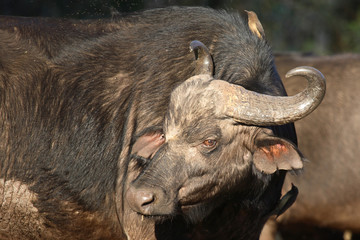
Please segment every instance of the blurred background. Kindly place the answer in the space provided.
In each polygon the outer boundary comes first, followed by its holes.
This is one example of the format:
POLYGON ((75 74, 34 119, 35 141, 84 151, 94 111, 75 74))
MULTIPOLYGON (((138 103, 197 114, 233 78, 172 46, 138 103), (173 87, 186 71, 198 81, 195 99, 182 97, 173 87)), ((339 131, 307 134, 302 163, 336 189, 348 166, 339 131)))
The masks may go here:
POLYGON ((36 16, 76 18, 103 18, 111 16, 111 12, 115 9, 121 12, 129 12, 152 8, 163 7, 174 5, 201 6, 205 6, 217 9, 224 9, 241 12, 245 9, 255 11, 263 25, 266 33, 267 38, 273 47, 275 52, 293 51, 319 55, 328 55, 337 53, 352 52, 360 53, 360 0, 305 0, 301 1, 291 0, 180 0, 61 0, 0 0, 0 14, 5 15, 36 16))

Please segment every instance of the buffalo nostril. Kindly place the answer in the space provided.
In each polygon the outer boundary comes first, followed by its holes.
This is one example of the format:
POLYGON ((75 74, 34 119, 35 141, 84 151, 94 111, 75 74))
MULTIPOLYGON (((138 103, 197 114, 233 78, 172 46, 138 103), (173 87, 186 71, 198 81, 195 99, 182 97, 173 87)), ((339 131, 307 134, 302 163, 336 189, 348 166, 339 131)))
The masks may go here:
POLYGON ((137 212, 138 212, 145 215, 150 215, 151 213, 151 207, 155 200, 155 195, 152 191, 146 190, 141 190, 133 188, 129 188, 126 195, 127 200, 131 208, 137 212))
POLYGON ((138 191, 136 195, 136 201, 140 206, 145 207, 145 206, 150 204, 155 201, 155 197, 154 194, 148 191, 138 191))

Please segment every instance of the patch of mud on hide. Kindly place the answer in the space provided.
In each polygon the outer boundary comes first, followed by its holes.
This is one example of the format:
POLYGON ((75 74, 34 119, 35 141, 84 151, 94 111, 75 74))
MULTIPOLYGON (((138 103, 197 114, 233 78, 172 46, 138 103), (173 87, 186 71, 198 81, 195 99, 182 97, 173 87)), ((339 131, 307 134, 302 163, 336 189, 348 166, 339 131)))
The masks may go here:
POLYGON ((0 179, 0 239, 39 239, 41 236, 41 227, 42 225, 39 213, 32 203, 32 201, 36 199, 36 195, 30 191, 28 186, 18 181, 0 179))

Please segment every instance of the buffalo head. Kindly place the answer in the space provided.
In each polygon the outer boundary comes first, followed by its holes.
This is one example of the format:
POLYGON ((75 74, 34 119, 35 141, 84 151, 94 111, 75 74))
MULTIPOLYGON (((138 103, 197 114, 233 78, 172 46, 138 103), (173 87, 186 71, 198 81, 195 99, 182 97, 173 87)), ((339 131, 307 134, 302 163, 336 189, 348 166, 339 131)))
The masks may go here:
MULTIPOLYGON (((287 97, 271 96, 249 91, 242 87, 225 81, 213 79, 212 75, 213 65, 212 59, 208 49, 201 42, 195 41, 190 44, 197 59, 196 70, 198 74, 179 85, 172 93, 167 114, 165 118, 163 135, 155 134, 154 147, 155 153, 142 172, 130 186, 126 194, 126 198, 133 210, 144 215, 173 215, 181 211, 196 222, 208 214, 215 205, 233 193, 239 193, 243 196, 260 194, 266 187, 270 175, 275 173, 279 170, 297 170, 303 167, 302 155, 292 143, 284 139, 274 136, 273 131, 265 126, 286 124, 302 118, 314 110, 321 101, 325 92, 325 80, 321 73, 315 69, 308 67, 295 68, 288 73, 288 77, 298 75, 305 77, 308 81, 308 87, 302 92, 294 96, 287 97), (163 145, 158 149, 159 141, 163 145)), ((148 158, 153 152, 145 154, 148 158)))

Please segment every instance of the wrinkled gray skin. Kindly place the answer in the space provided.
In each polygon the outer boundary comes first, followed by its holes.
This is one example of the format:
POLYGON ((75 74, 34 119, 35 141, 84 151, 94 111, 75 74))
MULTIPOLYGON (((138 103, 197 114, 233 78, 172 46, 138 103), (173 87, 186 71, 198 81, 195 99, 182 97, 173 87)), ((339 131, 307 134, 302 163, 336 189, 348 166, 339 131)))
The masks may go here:
MULTIPOLYGON (((296 123, 299 145, 307 160, 304 172, 299 176, 287 175, 283 191, 287 191, 290 182, 294 183, 299 189, 299 195, 294 205, 279 218, 277 222, 272 221, 267 224, 266 231, 262 233, 261 240, 275 239, 276 229, 289 239, 301 239, 305 238, 312 239, 316 236, 320 239, 339 239, 339 235, 331 234, 330 230, 319 231, 318 227, 336 229, 342 231, 349 230, 355 233, 360 233, 360 194, 358 190, 360 181, 360 163, 359 159, 360 151, 360 78, 360 55, 347 54, 324 57, 316 57, 296 55, 282 55, 276 56, 276 62, 280 75, 284 76, 288 68, 303 64, 318 68, 325 76, 327 80, 327 92, 323 102, 312 114, 296 123)), ((305 86, 294 78, 285 83, 287 89, 290 94, 297 92, 305 86)))

